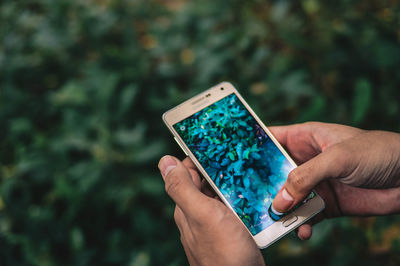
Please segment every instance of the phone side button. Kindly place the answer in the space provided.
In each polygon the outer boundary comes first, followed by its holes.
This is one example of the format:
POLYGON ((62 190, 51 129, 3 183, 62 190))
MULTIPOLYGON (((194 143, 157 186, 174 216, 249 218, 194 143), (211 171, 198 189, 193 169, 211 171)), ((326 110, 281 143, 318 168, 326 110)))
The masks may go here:
POLYGON ((179 146, 185 154, 187 156, 188 156, 187 152, 185 150, 177 139, 178 138, 174 137, 175 140, 179 146))
POLYGON ((288 227, 289 226, 298 220, 298 217, 295 215, 293 215, 291 216, 284 221, 282 223, 284 227, 288 227))

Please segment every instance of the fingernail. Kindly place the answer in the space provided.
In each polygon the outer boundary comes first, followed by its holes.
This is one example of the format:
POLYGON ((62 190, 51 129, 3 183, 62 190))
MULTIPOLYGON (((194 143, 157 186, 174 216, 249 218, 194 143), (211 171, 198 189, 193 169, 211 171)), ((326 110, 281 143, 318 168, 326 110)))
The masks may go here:
POLYGON ((271 209, 274 214, 278 216, 282 216, 284 213, 279 212, 276 210, 275 209, 273 206, 274 205, 271 205, 271 209))
POLYGON ((289 210, 292 205, 294 201, 293 197, 288 193, 286 189, 284 189, 275 197, 274 202, 274 208, 277 212, 282 213, 284 213, 289 210))
POLYGON ((289 202, 293 202, 294 200, 292 196, 288 193, 286 189, 283 189, 282 194, 283 199, 284 199, 289 202))
POLYGON ((174 169, 177 165, 176 161, 174 160, 172 156, 167 155, 162 158, 161 159, 158 166, 160 170, 163 177, 167 176, 170 171, 174 169))

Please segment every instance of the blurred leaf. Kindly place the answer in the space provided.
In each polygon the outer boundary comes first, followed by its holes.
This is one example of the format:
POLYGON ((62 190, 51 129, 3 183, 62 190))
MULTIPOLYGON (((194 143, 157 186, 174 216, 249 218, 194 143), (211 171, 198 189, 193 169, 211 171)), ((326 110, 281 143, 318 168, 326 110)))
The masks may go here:
POLYGON ((324 118, 325 113, 324 111, 326 107, 326 103, 324 98, 319 96, 315 96, 317 97, 312 98, 311 103, 305 107, 304 106, 304 110, 298 120, 301 121, 308 121, 323 120, 324 118))
MULTIPOLYGON (((0 265, 187 265, 187 260, 179 240, 179 232, 173 220, 174 203, 166 195, 157 167, 158 159, 165 154, 183 155, 161 120, 162 113, 194 95, 224 80, 231 81, 267 124, 288 124, 312 119, 355 125, 365 128, 399 131, 400 89, 399 3, 395 1, 300 1, 182 1, 178 0, 162 1, 128 0, 124 1, 33 0, 29 1, 0 1, 0 198, 3 203, 0 209, 0 265)), ((399 216, 377 218, 365 224, 347 218, 325 221, 316 226, 310 242, 301 242, 293 235, 263 251, 271 265, 400 265, 398 241, 394 239, 399 216), (384 246, 384 253, 379 253, 379 246, 384 246)), ((221 165, 242 156, 256 160, 260 151, 220 154, 221 165)))
POLYGON ((368 80, 364 79, 361 79, 356 82, 353 101, 353 123, 357 124, 361 122, 364 118, 369 108, 372 96, 372 88, 368 80))
POLYGON ((69 104, 78 105, 83 104, 87 102, 87 96, 83 87, 78 83, 74 81, 71 81, 65 85, 57 92, 50 95, 51 96, 51 100, 54 104, 59 105, 69 104))
POLYGON ((120 96, 119 105, 119 112, 121 113, 125 113, 134 103, 139 92, 139 91, 138 87, 134 84, 130 84, 124 88, 120 96))

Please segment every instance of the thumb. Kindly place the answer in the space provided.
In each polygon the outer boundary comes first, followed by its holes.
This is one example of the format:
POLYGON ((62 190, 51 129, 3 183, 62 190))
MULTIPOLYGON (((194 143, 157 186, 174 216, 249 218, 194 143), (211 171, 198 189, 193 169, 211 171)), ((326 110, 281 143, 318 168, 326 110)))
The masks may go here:
POLYGON ((301 165, 294 169, 289 173, 288 178, 282 188, 276 196, 273 202, 273 207, 277 212, 284 213, 288 211, 304 199, 312 190, 312 189, 322 181, 327 179, 341 176, 348 162, 348 158, 341 153, 335 146, 333 146, 301 165))
POLYGON ((165 189, 168 194, 172 199, 181 209, 185 214, 195 218, 200 215, 199 208, 205 200, 209 199, 203 194, 200 191, 193 182, 191 175, 189 171, 181 161, 174 157, 168 155, 161 158, 158 166, 165 182, 165 189))

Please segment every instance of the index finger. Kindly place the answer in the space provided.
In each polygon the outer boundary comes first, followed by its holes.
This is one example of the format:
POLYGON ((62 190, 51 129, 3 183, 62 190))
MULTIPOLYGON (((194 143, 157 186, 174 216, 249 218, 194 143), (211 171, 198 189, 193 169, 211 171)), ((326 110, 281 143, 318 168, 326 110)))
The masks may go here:
POLYGON ((269 130, 281 145, 286 146, 287 144, 287 138, 288 132, 292 126, 272 126, 267 128, 269 129, 269 130))
POLYGON ((191 169, 196 171, 198 170, 196 166, 194 164, 190 157, 186 157, 182 162, 188 169, 191 169))

